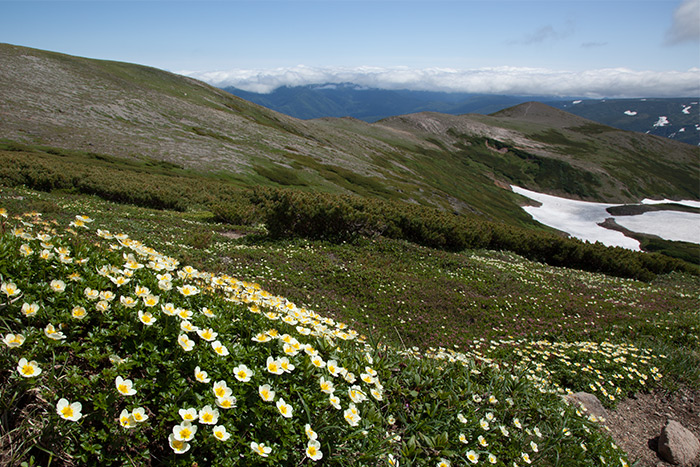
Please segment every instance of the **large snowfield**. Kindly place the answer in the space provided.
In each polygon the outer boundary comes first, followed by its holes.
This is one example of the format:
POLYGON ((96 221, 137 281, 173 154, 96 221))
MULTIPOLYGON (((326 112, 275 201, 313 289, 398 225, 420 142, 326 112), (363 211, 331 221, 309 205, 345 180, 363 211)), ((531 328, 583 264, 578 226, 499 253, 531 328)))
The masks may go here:
MULTIPOLYGON (((598 241, 608 246, 618 246, 634 250, 640 250, 639 242, 626 236, 621 232, 605 228, 598 225, 608 218, 614 219, 617 224, 631 231, 656 235, 664 239, 689 242, 700 244, 700 214, 676 211, 655 211, 633 216, 614 216, 605 210, 609 207, 620 205, 580 201, 540 193, 515 186, 510 187, 515 192, 542 204, 538 206, 524 206, 523 209, 531 215, 535 221, 565 232, 574 237, 593 243, 598 241)), ((689 201, 650 200, 646 199, 639 204, 655 204, 671 202, 700 208, 700 202, 689 201)))

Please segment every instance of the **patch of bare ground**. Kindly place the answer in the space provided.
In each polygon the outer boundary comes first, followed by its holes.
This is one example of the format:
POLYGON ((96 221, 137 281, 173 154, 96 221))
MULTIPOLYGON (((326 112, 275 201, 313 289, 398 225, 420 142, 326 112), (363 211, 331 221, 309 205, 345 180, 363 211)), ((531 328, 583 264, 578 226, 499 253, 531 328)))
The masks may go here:
POLYGON ((219 234, 227 238, 232 239, 238 239, 246 236, 246 233, 242 232, 243 231, 232 230, 229 230, 225 231, 219 232, 219 234))
POLYGON ((635 467, 664 467, 673 465, 662 460, 657 453, 658 438, 666 424, 667 420, 674 420, 678 422, 700 439, 700 391, 687 388, 682 388, 672 392, 659 390, 646 394, 638 394, 621 402, 615 410, 609 410, 606 424, 610 429, 610 433, 618 446, 626 452, 635 467))

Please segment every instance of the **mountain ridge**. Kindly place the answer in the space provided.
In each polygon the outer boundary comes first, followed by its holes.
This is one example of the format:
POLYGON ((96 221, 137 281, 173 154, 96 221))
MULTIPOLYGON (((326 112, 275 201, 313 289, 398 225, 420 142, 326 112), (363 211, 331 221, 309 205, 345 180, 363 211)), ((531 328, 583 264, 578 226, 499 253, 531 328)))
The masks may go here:
POLYGON ((430 91, 392 90, 369 88, 351 83, 334 84, 316 84, 301 86, 282 86, 269 93, 248 92, 234 87, 223 87, 226 91, 250 101, 300 119, 313 119, 327 116, 338 117, 350 116, 369 122, 373 122, 393 116, 424 111, 435 111, 454 115, 469 114, 479 114, 488 115, 525 102, 536 101, 615 128, 660 136, 693 145, 700 145, 700 120, 697 108, 699 97, 664 98, 587 99, 579 97, 496 95, 430 91), (669 117, 668 123, 658 121, 661 116, 669 117))
MULTIPOLYGON (((89 59, 9 45, 0 45, 0 60, 7 65, 0 69, 0 137, 15 141, 111 155, 133 159, 163 161, 187 170, 218 175, 237 185, 297 186, 304 189, 374 196, 471 213, 510 222, 531 223, 518 207, 524 200, 502 187, 514 184, 533 190, 598 201, 637 201, 645 197, 686 198, 697 199, 697 177, 689 169, 698 157, 690 146, 646 135, 625 132, 574 117, 581 124, 566 128, 502 114, 490 116, 471 114, 458 116, 429 112, 389 118, 373 124, 347 118, 300 120, 275 112, 193 79, 139 65, 89 59)), ((561 121, 561 111, 538 104, 543 120, 561 121)))

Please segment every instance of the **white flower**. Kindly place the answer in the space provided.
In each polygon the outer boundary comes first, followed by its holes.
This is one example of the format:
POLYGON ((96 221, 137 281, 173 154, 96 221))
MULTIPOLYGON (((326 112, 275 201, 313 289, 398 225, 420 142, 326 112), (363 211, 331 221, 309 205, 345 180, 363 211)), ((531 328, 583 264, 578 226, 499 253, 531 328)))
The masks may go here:
POLYGON ((65 291, 66 285, 62 280, 52 280, 50 284, 50 288, 55 292, 59 293, 65 291))
POLYGON ((256 442, 251 442, 250 447, 251 445, 251 449, 259 455, 263 457, 268 457, 272 450, 271 447, 263 446, 265 445, 261 443, 259 444, 256 442))
POLYGON ((196 408, 190 408, 186 409, 182 408, 178 412, 181 417, 184 421, 188 421, 192 422, 197 420, 199 416, 198 412, 196 408))
POLYGON ((65 334, 61 332, 56 330, 56 329, 52 324, 48 324, 44 329, 44 331, 45 335, 51 339, 56 340, 62 340, 66 338, 65 334))
POLYGON ((173 435, 176 440, 183 441, 189 441, 193 439, 197 431, 198 427, 194 425, 189 421, 183 421, 182 423, 173 427, 173 435))
POLYGON ((215 425, 218 421, 219 416, 219 412, 217 409, 213 409, 210 405, 205 405, 199 412, 199 422, 203 424, 215 425))
POLYGON ((194 371, 195 377, 199 382, 206 383, 210 382, 210 379, 206 371, 201 370, 199 366, 197 366, 194 371))
POLYGON ((13 334, 9 333, 4 337, 3 341, 8 347, 12 348, 21 346, 25 341, 25 337, 21 334, 13 334))
POLYGON ((305 427, 305 434, 308 436, 306 437, 310 440, 314 440, 317 439, 317 433, 311 428, 310 424, 306 424, 305 427))
POLYGON ((361 418, 354 404, 350 403, 348 407, 344 412, 344 417, 350 426, 358 426, 359 422, 361 418))
POLYGON ((17 369, 21 376, 28 378, 31 377, 38 376, 42 371, 37 362, 35 361, 29 361, 25 358, 21 358, 18 363, 17 369))
POLYGON ((229 396, 220 397, 216 399, 216 405, 221 408, 224 409, 230 409, 236 407, 237 400, 235 396, 227 395, 229 396))
POLYGON ((120 415, 119 421, 121 426, 125 428, 132 428, 136 425, 136 421, 134 419, 132 415, 127 409, 123 409, 120 415))
POLYGON ((168 440, 170 446, 176 454, 181 454, 186 452, 191 448, 190 444, 184 441, 179 440, 175 438, 174 434, 170 434, 168 440))
POLYGON ((213 386, 213 392, 216 398, 220 398, 230 396, 232 393, 232 389, 228 387, 226 382, 223 380, 216 382, 213 386))
POLYGON ((275 359, 271 356, 270 355, 267 359, 266 364, 267 371, 273 374, 279 375, 283 373, 285 373, 284 372, 283 368, 279 365, 279 361, 275 359))
POLYGON ((236 379, 242 382, 249 382, 253 374, 252 370, 250 370, 246 365, 242 364, 233 368, 236 379))
POLYGON ((192 350, 193 350, 194 346, 195 346, 195 342, 188 337, 187 334, 180 334, 178 338, 178 343, 183 349, 184 350, 188 352, 192 350))
POLYGON ((367 399, 366 395, 365 394, 361 389, 359 386, 355 385, 348 389, 348 394, 351 400, 355 403, 360 403, 367 399))
POLYGON ((324 376, 321 376, 320 381, 320 385, 321 391, 328 394, 332 394, 335 390, 333 382, 330 380, 326 380, 324 376))
POLYGON ((144 422, 150 417, 145 413, 145 409, 142 407, 138 407, 133 409, 131 415, 135 422, 140 423, 144 422))
POLYGON ((8 298, 17 295, 21 292, 19 288, 13 282, 9 282, 7 283, 3 282, 0 286, 0 292, 5 293, 8 298))
POLYGON ((82 408, 82 404, 78 402, 69 403, 68 399, 60 398, 56 406, 56 409, 59 416, 64 419, 72 421, 78 421, 82 416, 81 412, 82 408))
POLYGON ((217 340, 213 342, 212 341, 211 345, 215 352, 220 356, 225 356, 229 355, 229 351, 228 350, 220 341, 217 340))
POLYGON ((129 379, 124 380, 121 376, 117 376, 115 382, 116 387, 119 392, 123 395, 134 395, 137 391, 133 387, 133 382, 129 379))
POLYGON ((312 439, 308 441, 306 451, 306 455, 311 459, 315 461, 319 460, 324 456, 320 450, 320 444, 316 439, 312 439))
POLYGON ((150 312, 148 311, 145 312, 139 309, 138 314, 139 319, 144 325, 149 326, 151 326, 156 320, 150 312))
POLYGON ((210 342, 214 340, 215 340, 218 335, 218 333, 213 331, 213 329, 209 328, 204 330, 200 329, 196 331, 200 338, 210 342))
POLYGON ((259 386, 259 394, 263 401, 269 402, 273 400, 274 400, 275 392, 276 391, 272 391, 270 386, 269 384, 266 384, 259 386))
POLYGON ((285 400, 281 398, 277 400, 276 405, 281 415, 286 418, 291 418, 293 414, 293 408, 288 404, 284 401, 285 400))
POLYGON ((226 427, 222 425, 218 425, 214 427, 213 426, 212 432, 215 437, 219 440, 221 441, 225 441, 229 439, 231 435, 227 432, 226 427))
POLYGON ((29 303, 23 303, 21 310, 21 312, 24 316, 29 317, 35 315, 38 311, 40 306, 36 303, 27 304, 29 303))
POLYGON ((196 286, 192 285, 185 284, 184 286, 178 286, 177 288, 180 293, 184 296, 191 296, 195 295, 199 293, 199 289, 196 286))

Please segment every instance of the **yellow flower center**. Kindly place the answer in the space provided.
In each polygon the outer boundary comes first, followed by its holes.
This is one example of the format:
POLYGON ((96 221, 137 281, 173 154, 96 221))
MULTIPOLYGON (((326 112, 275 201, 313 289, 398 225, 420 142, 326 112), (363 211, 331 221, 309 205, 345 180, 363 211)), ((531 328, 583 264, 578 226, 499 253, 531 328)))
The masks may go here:
POLYGON ((205 422, 210 422, 213 420, 213 416, 211 413, 207 413, 202 417, 202 421, 205 422))
POLYGON ((192 433, 190 429, 188 428, 183 428, 180 432, 181 437, 185 438, 189 438, 190 437, 192 433))
POLYGON ((126 384, 120 384, 118 387, 119 392, 124 394, 128 392, 128 388, 126 384))
POLYGON ((68 405, 61 410, 62 415, 68 418, 72 417, 74 414, 74 412, 72 408, 68 405))
POLYGON ((34 367, 31 365, 27 364, 22 367, 22 373, 25 375, 32 375, 34 372, 34 367))

